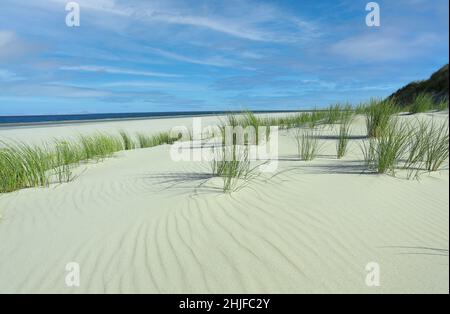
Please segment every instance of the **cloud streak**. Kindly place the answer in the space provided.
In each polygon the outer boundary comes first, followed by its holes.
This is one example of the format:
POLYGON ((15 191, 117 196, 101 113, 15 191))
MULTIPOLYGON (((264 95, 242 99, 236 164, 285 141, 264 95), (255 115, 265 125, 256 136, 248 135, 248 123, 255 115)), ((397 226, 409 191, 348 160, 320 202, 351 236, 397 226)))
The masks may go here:
POLYGON ((366 2, 345 0, 304 1, 292 0, 277 1, 263 0, 198 0, 194 1, 170 0, 76 0, 81 6, 81 26, 70 28, 65 25, 65 0, 2 0, 0 15, 0 112, 18 112, 33 113, 42 108, 62 112, 65 103, 69 111, 115 111, 125 108, 129 111, 149 111, 172 108, 179 111, 187 108, 222 109, 266 107, 270 109, 295 108, 327 105, 331 102, 359 101, 373 97, 383 97, 412 80, 425 78, 448 61, 448 0, 434 0, 432 4, 424 1, 380 1, 382 8, 382 28, 368 28, 364 24, 366 2))
MULTIPOLYGON (((227 1, 234 10, 214 10, 208 14, 199 14, 188 6, 183 6, 178 2, 169 0, 145 2, 134 1, 94 0, 77 0, 81 8, 95 14, 111 15, 148 24, 159 24, 163 23, 168 25, 193 27, 223 34, 233 37, 252 41, 271 42, 297 42, 312 37, 316 37, 318 33, 316 25, 311 21, 290 14, 281 10, 274 6, 253 1, 235 1, 231 0, 227 1), (276 25, 276 31, 265 25, 276 25)), ((49 4, 56 3, 60 5, 65 5, 66 0, 47 0, 49 4)), ((202 2, 206 6, 209 2, 202 2)))
POLYGON ((152 53, 163 57, 169 59, 177 61, 195 64, 212 66, 221 67, 228 67, 236 65, 236 62, 220 57, 212 57, 201 59, 194 58, 185 56, 180 54, 167 51, 157 48, 151 48, 151 47, 147 49, 152 53))
POLYGON ((423 54, 441 40, 436 34, 430 33, 421 34, 413 37, 403 34, 399 34, 394 31, 390 32, 386 31, 385 32, 373 34, 366 34, 348 38, 338 42, 331 47, 331 52, 346 58, 373 61, 382 61, 401 60, 423 54))
POLYGON ((59 70, 67 71, 88 72, 98 73, 130 75, 137 76, 165 77, 170 78, 181 77, 181 75, 155 72, 143 71, 138 70, 126 69, 119 68, 106 66, 86 65, 81 65, 77 66, 63 66, 59 67, 59 70))
POLYGON ((4 61, 8 61, 22 56, 34 48, 30 45, 25 43, 24 41, 20 40, 14 31, 6 30, 0 30, 0 62, 4 61))

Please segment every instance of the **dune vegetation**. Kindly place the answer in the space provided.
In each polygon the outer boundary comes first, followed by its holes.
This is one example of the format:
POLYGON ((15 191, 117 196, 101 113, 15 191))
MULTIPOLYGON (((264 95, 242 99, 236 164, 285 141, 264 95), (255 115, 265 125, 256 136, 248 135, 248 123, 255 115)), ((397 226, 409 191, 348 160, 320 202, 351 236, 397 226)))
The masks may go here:
POLYGON ((298 127, 292 131, 292 135, 294 139, 297 146, 297 150, 298 156, 301 160, 308 161, 314 160, 319 152, 320 147, 319 143, 319 139, 317 136, 317 132, 315 132, 313 128, 302 128, 298 127))
POLYGON ((369 103, 365 109, 366 123, 367 133, 368 137, 373 138, 377 138, 382 136, 388 127, 392 118, 395 113, 399 112, 399 108, 396 106, 395 102, 387 100, 388 101, 382 101, 375 99, 371 99, 369 103))
MULTIPOLYGON (((99 133, 88 135, 79 135, 76 140, 54 140, 53 145, 45 145, 39 146, 23 143, 0 142, 0 187, 0 193, 10 192, 24 188, 37 187, 45 187, 52 183, 59 183, 68 182, 73 179, 72 169, 81 163, 86 162, 99 162, 107 158, 112 157, 114 153, 124 150, 134 149, 138 147, 133 138, 123 131, 119 131, 119 135, 110 135, 99 133)), ((173 143, 174 140, 170 138, 169 133, 162 132, 149 138, 148 147, 165 144, 173 143)), ((140 143, 142 144, 143 137, 138 137, 140 143)))
POLYGON ((381 174, 384 173, 388 173, 394 175, 399 163, 406 152, 406 145, 411 133, 405 124, 397 123, 397 119, 389 122, 384 128, 382 134, 377 137, 371 138, 363 144, 363 152, 366 163, 369 169, 381 174))
POLYGON ((418 95, 410 106, 410 110, 409 111, 413 114, 426 112, 431 110, 435 107, 433 99, 431 95, 429 94, 423 93, 418 95))
POLYGON ((337 158, 340 159, 344 157, 347 151, 348 147, 350 132, 350 127, 353 117, 353 115, 348 114, 345 119, 343 119, 339 127, 339 129, 338 140, 336 144, 337 158))
POLYGON ((213 158, 211 162, 211 171, 213 176, 222 178, 223 182, 223 192, 231 192, 236 190, 254 174, 256 168, 251 168, 248 146, 232 144, 233 145, 222 145, 214 147, 213 152, 213 158))
POLYGON ((370 139, 362 145, 363 154, 368 169, 381 174, 386 173, 391 175, 395 175, 397 170, 402 169, 407 170, 408 174, 408 178, 418 178, 420 174, 439 170, 443 163, 449 156, 449 129, 448 122, 443 124, 436 124, 435 122, 423 121, 418 122, 419 127, 415 126, 410 123, 392 120, 385 129, 382 136, 370 139))
MULTIPOLYGON (((396 117, 400 110, 393 99, 383 100, 371 99, 368 103, 355 106, 337 104, 323 110, 315 110, 280 116, 260 117, 249 111, 228 114, 219 126, 222 133, 222 146, 216 150, 216 154, 225 155, 231 149, 233 158, 226 160, 215 159, 212 163, 212 175, 224 178, 224 191, 232 191, 236 186, 237 181, 248 178, 251 171, 247 144, 257 145, 260 139, 260 127, 266 127, 266 140, 270 135, 270 126, 277 126, 281 129, 290 130, 297 145, 299 157, 303 160, 312 160, 317 156, 319 149, 318 128, 322 126, 338 125, 339 131, 336 142, 336 155, 339 160, 345 155, 348 145, 351 121, 356 114, 365 116, 368 139, 361 145, 365 163, 370 171, 395 175, 397 169, 407 170, 410 177, 418 177, 421 173, 440 170, 448 156, 448 123, 443 125, 432 122, 420 122, 418 127, 414 128, 410 125, 398 121, 396 117), (237 137, 234 132, 232 142, 225 144, 225 130, 227 126, 244 128, 251 126, 255 133, 252 140, 249 134, 245 134, 244 143, 237 143, 237 137), (240 144, 245 144, 243 149, 240 144)), ((52 143, 39 146, 22 143, 8 142, 0 142, 0 194, 30 187, 45 187, 52 183, 70 182, 74 177, 72 169, 81 163, 93 161, 98 162, 110 157, 119 151, 153 147, 165 144, 171 144, 180 139, 171 137, 168 131, 150 135, 141 132, 131 136, 125 130, 120 130, 117 135, 111 135, 99 133, 88 135, 80 135, 74 140, 56 140, 52 143)), ((429 95, 419 94, 408 108, 411 114, 437 110, 448 110, 448 101, 442 100, 438 103, 434 103, 429 95)))
POLYGON ((438 110, 439 105, 446 105, 446 108, 440 107, 444 109, 448 108, 449 90, 449 66, 448 63, 432 74, 429 78, 424 80, 414 81, 401 88, 387 98, 393 100, 397 103, 397 105, 403 108, 410 108, 419 95, 427 95, 432 98, 434 103, 432 107, 438 110))
POLYGON ((144 133, 138 132, 136 136, 138 143, 136 147, 142 148, 146 148, 153 147, 165 144, 172 144, 177 140, 170 136, 169 132, 162 132, 152 135, 148 135, 144 133))

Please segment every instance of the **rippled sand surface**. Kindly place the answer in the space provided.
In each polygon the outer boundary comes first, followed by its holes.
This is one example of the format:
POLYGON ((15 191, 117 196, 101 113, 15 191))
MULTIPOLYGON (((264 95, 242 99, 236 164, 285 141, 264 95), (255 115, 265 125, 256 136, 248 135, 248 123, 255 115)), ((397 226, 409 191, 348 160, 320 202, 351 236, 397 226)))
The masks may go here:
MULTIPOLYGON (((334 128, 323 129, 322 148, 319 158, 311 162, 297 161, 295 143, 284 130, 280 135, 280 155, 277 175, 260 175, 237 192, 225 194, 220 190, 221 179, 211 178, 208 162, 175 162, 170 160, 168 145, 119 153, 102 163, 82 165, 76 169, 78 177, 70 183, 0 195, 0 292, 65 293, 263 293, 354 292, 358 293, 423 292, 449 293, 449 170, 424 176, 418 181, 364 173, 359 145, 364 139, 364 119, 357 119, 353 126, 349 153, 342 161, 335 158, 334 128), (65 283, 66 265, 69 261, 80 264, 80 287, 67 287, 65 283), (366 286, 366 266, 371 261, 380 265, 380 287, 366 286)), ((128 121, 119 123, 121 128, 135 130, 142 121, 128 121)), ((166 129, 177 119, 159 120, 157 128, 166 129)), ((424 118, 448 119, 447 115, 423 115, 424 118)), ((17 136, 25 138, 32 129, 21 129, 17 136)), ((0 136, 13 136, 10 130, 0 130, 0 136)), ((59 126, 58 131, 66 129, 73 134, 73 127, 59 126)), ((41 129, 35 134, 56 134, 41 129)))

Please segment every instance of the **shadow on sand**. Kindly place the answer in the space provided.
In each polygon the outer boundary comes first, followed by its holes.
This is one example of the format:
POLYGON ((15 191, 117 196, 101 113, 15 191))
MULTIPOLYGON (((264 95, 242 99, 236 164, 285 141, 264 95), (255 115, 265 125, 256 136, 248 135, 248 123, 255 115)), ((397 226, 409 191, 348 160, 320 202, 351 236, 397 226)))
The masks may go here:
POLYGON ((419 255, 438 256, 449 257, 449 250, 447 249, 436 248, 419 246, 383 246, 382 249, 392 249, 397 251, 399 251, 395 253, 398 255, 419 255))
MULTIPOLYGON (((341 138, 337 135, 315 135, 314 138, 321 140, 338 140, 341 138)), ((352 136, 348 136, 346 137, 350 140, 364 140, 370 138, 366 135, 350 135, 352 136)))
POLYGON ((210 179, 214 178, 213 174, 208 173, 196 172, 172 172, 168 173, 153 173, 142 176, 142 180, 149 181, 153 184, 160 186, 161 190, 180 189, 197 193, 201 192, 222 192, 221 188, 213 186, 207 184, 210 179))

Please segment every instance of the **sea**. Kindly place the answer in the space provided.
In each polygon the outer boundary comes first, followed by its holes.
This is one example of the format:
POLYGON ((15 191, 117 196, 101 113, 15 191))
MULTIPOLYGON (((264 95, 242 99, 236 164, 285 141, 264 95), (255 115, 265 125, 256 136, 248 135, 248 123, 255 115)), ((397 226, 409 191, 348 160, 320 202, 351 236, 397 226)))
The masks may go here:
MULTIPOLYGON (((0 126, 39 124, 74 123, 84 122, 101 121, 136 119, 164 118, 179 117, 201 116, 214 115, 221 115, 230 113, 230 111, 179 111, 175 112, 150 112, 128 113, 104 113, 82 114, 68 114, 46 115, 16 115, 0 116, 0 126)), ((264 110, 262 111, 252 111, 255 113, 269 113, 292 112, 298 112, 298 110, 264 110)))

